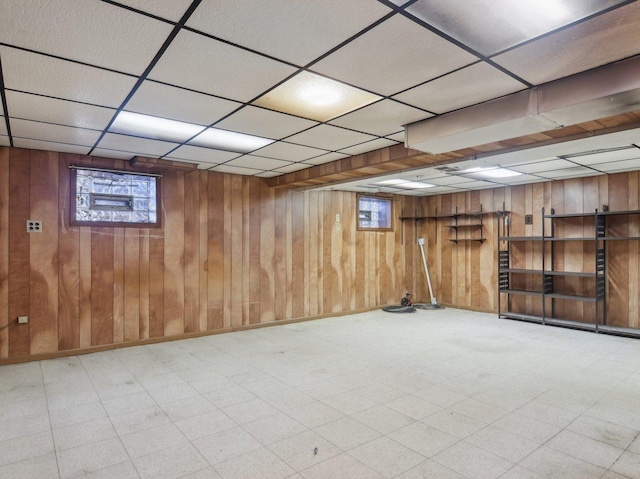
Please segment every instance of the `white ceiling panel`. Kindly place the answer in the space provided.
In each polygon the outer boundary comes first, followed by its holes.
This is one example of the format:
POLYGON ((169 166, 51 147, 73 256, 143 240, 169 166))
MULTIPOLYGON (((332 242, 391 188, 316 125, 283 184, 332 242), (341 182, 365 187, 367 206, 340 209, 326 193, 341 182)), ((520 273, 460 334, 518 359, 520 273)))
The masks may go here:
POLYGON ((578 164, 590 166, 617 161, 631 160, 632 159, 640 158, 640 148, 632 147, 624 149, 585 155, 570 157, 569 160, 578 164))
POLYGON ((560 6, 558 2, 542 2, 535 6, 535 14, 532 14, 532 4, 526 1, 502 0, 449 0, 445 2, 430 0, 420 0, 407 8, 408 12, 485 55, 493 54, 556 29, 579 19, 590 15, 621 1, 581 0, 564 0, 560 6))
POLYGON ((640 30, 640 2, 634 2, 606 15, 600 16, 519 47, 494 58, 497 63, 534 84, 540 84, 626 58, 640 53, 640 43, 637 35, 640 30))
POLYGON ((10 48, 0 47, 5 88, 12 89, 115 108, 119 107, 136 82, 136 78, 70 62, 10 48))
POLYGON ((329 122, 331 124, 348 128, 380 136, 383 136, 395 133, 402 129, 406 124, 431 117, 432 115, 421 110, 390 100, 383 100, 374 104, 365 107, 336 119, 329 122))
POLYGON ((291 165, 291 162, 287 161, 249 155, 245 155, 224 164, 230 166, 235 166, 265 170, 271 170, 291 165))
POLYGON ((323 150, 315 148, 283 142, 277 142, 253 152, 254 155, 284 160, 294 161, 300 161, 309 159, 326 153, 326 150, 323 150))
POLYGON ((525 85, 486 63, 478 63, 409 90, 394 97, 404 102, 438 113, 443 113, 482 102, 525 89, 525 85))
POLYGON ((364 153, 383 148, 389 146, 397 144, 395 141, 387 139, 382 138, 367 142, 347 148, 340 150, 340 153, 344 153, 350 155, 355 155, 364 153))
POLYGON ((6 121, 5 117, 1 116, 0 117, 0 135, 7 135, 6 125, 6 121))
POLYGON ((14 137, 14 147, 57 152, 86 155, 90 152, 90 147, 54 142, 45 141, 14 137))
POLYGON ((273 139, 280 139, 317 125, 317 122, 252 106, 246 106, 246 107, 221 121, 215 127, 238 132, 250 134, 273 139))
POLYGON ((598 171, 593 170, 593 169, 581 166, 575 166, 571 168, 560 169, 545 171, 537 173, 537 175, 546 178, 551 179, 555 179, 572 178, 584 176, 594 176, 599 174, 598 171))
POLYGON ((371 140, 376 139, 372 136, 328 125, 320 125, 311 129, 288 138, 289 141, 299 144, 319 148, 323 148, 327 150, 332 149, 338 150, 371 140))
POLYGON ((100 135, 100 131, 84 129, 38 122, 13 118, 11 121, 11 132, 14 137, 53 142, 79 145, 92 147, 98 139, 100 135))
POLYGON ((219 120, 242 105, 240 103, 175 87, 170 86, 147 80, 139 88, 124 108, 129 111, 157 116, 207 126, 219 120))
POLYGON ((240 49, 195 33, 182 30, 171 44, 151 73, 149 78, 240 101, 248 101, 258 96, 273 85, 294 73, 296 69, 284 64, 240 49))
POLYGON ((477 58, 402 16, 396 15, 353 41, 313 66, 313 70, 379 94, 391 95, 470 63, 474 62, 477 58))
POLYGON ((91 152, 91 156, 97 157, 110 158, 124 160, 129 160, 137 154, 133 153, 124 151, 112 150, 100 148, 96 148, 91 152))
POLYGON ((555 170, 572 168, 576 166, 575 163, 561 159, 550 159, 552 160, 541 161, 537 161, 529 163, 517 165, 509 165, 509 169, 523 173, 537 173, 555 170))
POLYGON ((618 161, 607 163, 599 164, 592 167, 598 170, 607 173, 629 171, 633 171, 640 170, 640 158, 633 159, 622 161, 618 161))
POLYGON ((317 165, 324 164, 329 162, 334 161, 348 157, 349 155, 344 154, 336 152, 332 152, 334 153, 329 153, 305 160, 304 159, 304 163, 313 165, 317 165))
POLYGON ((443 186, 454 185, 471 182, 472 180, 468 178, 463 177, 454 175, 446 175, 446 176, 427 178, 422 180, 431 184, 443 186))
POLYGON ((115 109, 90 105, 69 101, 12 91, 7 91, 6 94, 8 107, 11 112, 12 117, 35 120, 80 128, 95 129, 101 130, 105 128, 115 113, 115 109))
POLYGON ((512 184, 510 185, 529 183, 544 181, 548 181, 546 179, 535 175, 524 174, 516 176, 504 178, 491 178, 491 182, 503 184, 512 184))
POLYGON ((9 136, 0 135, 0 146, 10 146, 9 136))
POLYGON ((220 165, 209 168, 210 171, 214 171, 224 173, 228 173, 242 175, 247 175, 252 176, 263 172, 263 170, 247 168, 240 167, 234 166, 220 165))
POLYGON ((147 139, 111 133, 107 133, 100 142, 98 147, 108 149, 118 150, 135 153, 148 156, 157 157, 163 156, 175 148, 178 144, 167 142, 147 139))
POLYGON ((160 1, 138 0, 118 0, 118 3, 129 6, 138 10, 143 11, 156 16, 176 22, 180 20, 191 4, 193 0, 184 0, 160 1))
POLYGON ((303 66, 320 56, 391 11, 380 3, 367 0, 324 0, 320 2, 292 2, 288 0, 236 0, 232 1, 204 0, 187 23, 188 26, 245 47, 303 66))
POLYGON ((282 167, 279 168, 275 170, 273 170, 279 173, 284 174, 293 172, 308 168, 310 167, 310 166, 306 164, 296 163, 292 163, 292 164, 282 167))
POLYGON ((0 41, 9 44, 127 73, 140 74, 145 70, 172 30, 172 25, 100 1, 72 0, 57 2, 42 0, 3 1, 3 10, 0 16, 0 41))
POLYGON ((212 149, 188 145, 185 145, 180 147, 171 153, 170 158, 176 159, 187 160, 202 163, 218 164, 223 163, 239 156, 239 153, 212 149))
POLYGON ((272 178, 278 176, 279 176, 283 173, 280 172, 267 171, 260 173, 259 173, 255 175, 256 177, 267 178, 272 178))
POLYGON ((460 185, 464 188, 467 189, 477 189, 494 188, 497 186, 495 182, 485 181, 476 180, 474 181, 466 182, 460 185))

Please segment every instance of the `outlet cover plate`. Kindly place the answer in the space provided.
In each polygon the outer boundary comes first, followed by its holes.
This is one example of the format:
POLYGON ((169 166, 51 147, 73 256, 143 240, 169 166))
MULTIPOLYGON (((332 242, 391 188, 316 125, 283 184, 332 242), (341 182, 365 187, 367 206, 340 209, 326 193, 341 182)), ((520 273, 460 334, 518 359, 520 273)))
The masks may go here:
POLYGON ((42 221, 40 220, 27 220, 26 225, 27 231, 28 233, 32 233, 37 232, 37 233, 42 232, 42 221))

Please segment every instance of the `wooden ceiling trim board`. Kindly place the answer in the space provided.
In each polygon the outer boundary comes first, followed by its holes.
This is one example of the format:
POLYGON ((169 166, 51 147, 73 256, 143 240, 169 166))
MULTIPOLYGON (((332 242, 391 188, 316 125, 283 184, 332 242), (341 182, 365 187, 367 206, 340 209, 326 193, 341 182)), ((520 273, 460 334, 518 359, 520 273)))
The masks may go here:
POLYGON ((451 163, 467 157, 471 158, 488 153, 504 152, 525 147, 543 146, 560 141, 567 141, 606 132, 610 133, 617 128, 628 129, 640 127, 640 111, 636 111, 598 120, 516 138, 437 155, 433 155, 406 148, 402 145, 396 145, 317 166, 266 180, 269 186, 302 189, 324 185, 343 183, 358 178, 366 178, 398 171, 403 171, 451 163))

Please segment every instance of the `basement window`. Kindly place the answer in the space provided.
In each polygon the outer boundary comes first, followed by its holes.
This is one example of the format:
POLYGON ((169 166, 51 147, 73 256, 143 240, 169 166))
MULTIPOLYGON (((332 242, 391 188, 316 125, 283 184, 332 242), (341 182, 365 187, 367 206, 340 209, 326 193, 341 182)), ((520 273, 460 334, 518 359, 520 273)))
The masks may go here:
POLYGON ((76 167, 71 166, 70 189, 71 196, 70 207, 70 224, 76 226, 112 226, 153 227, 160 226, 158 210, 160 185, 160 175, 137 173, 123 171, 76 167))
POLYGON ((357 213, 358 217, 357 229, 365 231, 392 231, 392 212, 393 202, 392 198, 388 197, 358 195, 357 199, 358 209, 357 213))

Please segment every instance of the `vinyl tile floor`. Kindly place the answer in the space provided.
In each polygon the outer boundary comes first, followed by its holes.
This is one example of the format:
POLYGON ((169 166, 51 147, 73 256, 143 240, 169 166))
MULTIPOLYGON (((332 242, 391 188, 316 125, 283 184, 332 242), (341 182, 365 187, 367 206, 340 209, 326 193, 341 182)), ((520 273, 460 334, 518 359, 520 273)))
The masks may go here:
POLYGON ((380 311, 56 359, 0 367, 0 477, 4 479, 126 479, 133 478, 248 479, 320 478, 477 479, 640 479, 640 341, 499 319, 495 315, 450 309, 394 315, 380 311))

